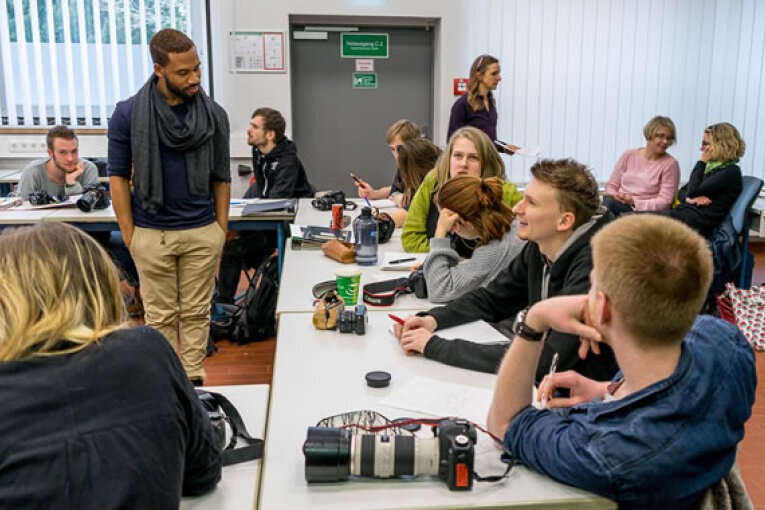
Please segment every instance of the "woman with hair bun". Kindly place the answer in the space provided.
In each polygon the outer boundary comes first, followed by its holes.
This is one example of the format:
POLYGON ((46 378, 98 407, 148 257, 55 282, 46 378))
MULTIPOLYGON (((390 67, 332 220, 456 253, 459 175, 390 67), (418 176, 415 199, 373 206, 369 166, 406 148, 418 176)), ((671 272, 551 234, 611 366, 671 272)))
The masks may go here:
POLYGON ((503 181, 497 178, 484 179, 470 175, 457 175, 443 185, 438 195, 439 217, 434 237, 430 241, 430 253, 423 266, 423 272, 428 290, 428 300, 439 303, 451 301, 472 290, 488 283, 519 254, 525 242, 518 238, 511 208, 503 200, 503 181), (461 260, 458 254, 452 247, 448 237, 450 233, 477 243, 470 259, 461 260))

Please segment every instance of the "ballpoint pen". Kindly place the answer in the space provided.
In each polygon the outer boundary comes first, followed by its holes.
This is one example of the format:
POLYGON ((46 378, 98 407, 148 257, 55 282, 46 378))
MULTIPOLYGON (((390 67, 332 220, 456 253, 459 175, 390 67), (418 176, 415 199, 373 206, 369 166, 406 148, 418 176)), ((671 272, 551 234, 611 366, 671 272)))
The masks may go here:
MULTIPOLYGON (((551 379, 556 372, 559 359, 558 353, 556 352, 553 357, 551 363, 550 369, 548 375, 548 379, 551 379)), ((544 393, 541 398, 541 403, 542 409, 546 408, 547 404, 547 399, 544 393)))
POLYGON ((370 207, 371 209, 372 205, 367 197, 364 197, 364 199, 369 207, 370 207))
POLYGON ((390 313, 388 314, 389 318, 402 325, 406 322, 405 321, 399 317, 393 314, 390 313))
POLYGON ((395 264, 407 262, 412 262, 416 260, 417 260, 416 257, 397 259, 389 261, 388 264, 392 265, 395 264))

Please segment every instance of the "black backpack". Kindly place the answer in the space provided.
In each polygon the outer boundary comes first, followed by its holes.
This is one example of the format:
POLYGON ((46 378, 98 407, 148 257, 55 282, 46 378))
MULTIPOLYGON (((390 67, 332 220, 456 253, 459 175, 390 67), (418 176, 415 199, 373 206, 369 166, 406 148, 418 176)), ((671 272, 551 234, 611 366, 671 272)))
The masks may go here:
POLYGON ((274 253, 260 265, 252 278, 245 294, 236 304, 213 303, 213 311, 211 315, 211 336, 213 340, 228 339, 233 342, 243 344, 263 340, 274 337, 276 332, 275 312, 278 294, 278 256, 274 253))

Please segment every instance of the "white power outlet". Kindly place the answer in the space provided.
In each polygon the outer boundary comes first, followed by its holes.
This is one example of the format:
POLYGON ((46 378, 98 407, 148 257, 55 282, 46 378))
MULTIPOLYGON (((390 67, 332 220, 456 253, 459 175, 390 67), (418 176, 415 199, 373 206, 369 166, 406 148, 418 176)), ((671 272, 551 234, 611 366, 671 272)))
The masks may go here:
POLYGON ((8 143, 8 150, 10 153, 23 154, 45 154, 47 147, 45 141, 26 138, 18 138, 14 139, 10 139, 8 143))

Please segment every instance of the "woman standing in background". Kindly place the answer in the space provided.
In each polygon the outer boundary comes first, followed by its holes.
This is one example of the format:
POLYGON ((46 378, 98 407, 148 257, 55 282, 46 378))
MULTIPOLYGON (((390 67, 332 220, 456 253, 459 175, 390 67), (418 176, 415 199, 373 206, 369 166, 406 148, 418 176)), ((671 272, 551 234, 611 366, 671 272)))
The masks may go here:
MULTIPOLYGON (((462 95, 454 104, 451 110, 447 139, 450 140, 453 133, 461 127, 470 126, 479 129, 485 133, 493 143, 497 138, 497 123, 498 115, 493 94, 502 78, 498 59, 490 55, 485 54, 476 58, 471 66, 467 93, 462 95)), ((507 145, 505 150, 509 155, 519 148, 513 145, 507 145)))

